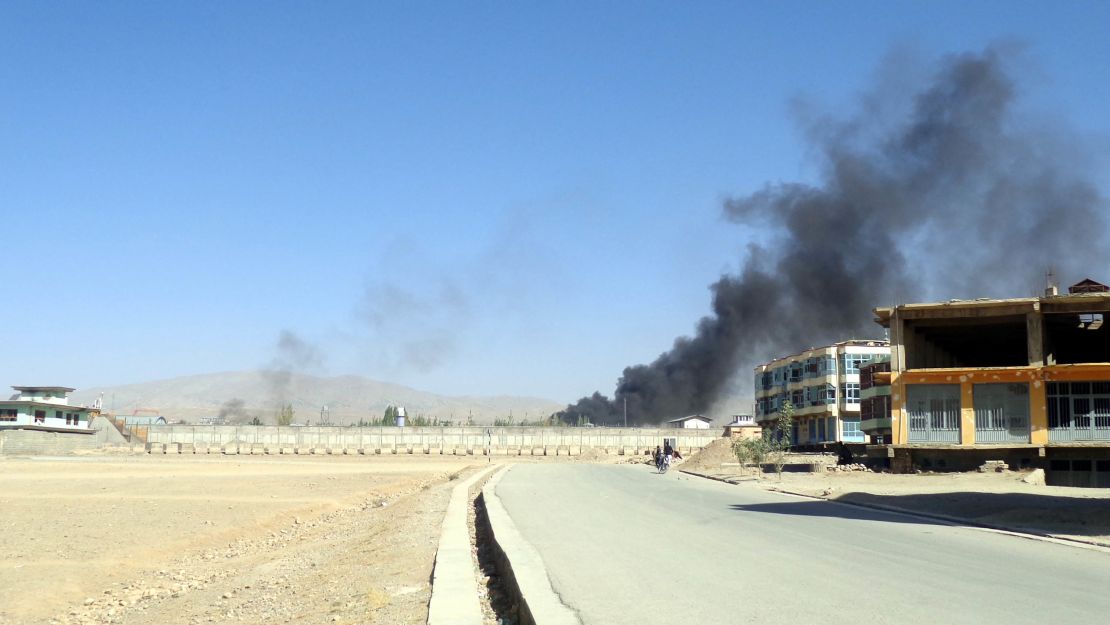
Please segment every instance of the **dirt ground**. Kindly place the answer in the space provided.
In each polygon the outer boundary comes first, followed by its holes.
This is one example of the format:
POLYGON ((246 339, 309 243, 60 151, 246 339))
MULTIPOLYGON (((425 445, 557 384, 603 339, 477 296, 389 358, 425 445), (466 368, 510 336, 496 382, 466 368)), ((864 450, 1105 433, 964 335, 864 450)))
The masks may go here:
MULTIPOLYGON (((773 474, 756 476, 753 469, 740 469, 725 440, 718 441, 678 467, 744 486, 802 494, 841 502, 884 506, 967 520, 978 523, 1110 546, 1110 489, 1073 488, 1029 484, 1021 481, 1029 472, 1008 471, 997 473, 930 473, 903 475, 853 471, 849 472, 783 473, 781 480, 773 474)), ((836 463, 830 456, 826 461, 836 463)))
POLYGON ((467 457, 312 457, 232 456, 132 457, 88 456, 57 458, 0 458, 0 554, 0 623, 110 623, 128 625, 175 623, 425 623, 430 592, 429 584, 440 528, 454 478, 471 470, 481 460, 467 457))
MULTIPOLYGON (((486 463, 483 458, 446 456, 304 457, 260 456, 124 456, 96 455, 55 458, 0 457, 0 624, 27 623, 149 625, 168 623, 426 623, 431 575, 440 529, 453 481, 486 463)), ((891 475, 861 472, 770 475, 759 479, 735 466, 726 446, 719 444, 676 465, 747 487, 775 489, 855 503, 877 504, 1110 544, 1110 490, 1036 486, 1020 482, 1021 473, 891 475)), ((608 462, 650 462, 650 458, 601 456, 543 461, 608 462)))

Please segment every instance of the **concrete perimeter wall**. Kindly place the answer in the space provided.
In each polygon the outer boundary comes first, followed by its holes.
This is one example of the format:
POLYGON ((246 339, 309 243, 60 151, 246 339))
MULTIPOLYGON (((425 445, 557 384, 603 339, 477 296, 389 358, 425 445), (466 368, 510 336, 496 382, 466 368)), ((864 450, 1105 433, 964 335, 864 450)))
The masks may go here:
POLYGON ((9 455, 63 455, 82 450, 93 450, 101 447, 103 443, 95 434, 63 433, 28 430, 2 429, 0 433, 0 454, 9 455))
POLYGON ((148 446, 152 452, 189 453, 391 454, 395 453, 475 455, 497 455, 578 455, 588 448, 618 454, 641 454, 662 444, 664 438, 677 439, 677 446, 684 454, 699 449, 720 437, 720 430, 698 430, 669 428, 469 427, 332 427, 171 425, 149 427, 148 446))

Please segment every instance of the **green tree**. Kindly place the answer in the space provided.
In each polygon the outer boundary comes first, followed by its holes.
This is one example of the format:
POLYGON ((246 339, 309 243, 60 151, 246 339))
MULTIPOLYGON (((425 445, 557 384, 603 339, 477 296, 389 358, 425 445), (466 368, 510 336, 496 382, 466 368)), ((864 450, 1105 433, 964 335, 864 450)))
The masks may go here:
POLYGON ((767 456, 774 467, 777 476, 781 481, 782 469, 786 461, 786 457, 792 445, 792 423, 794 412, 794 406, 790 401, 786 401, 780 409, 770 428, 763 428, 763 439, 766 444, 767 456))
POLYGON ((258 426, 264 425, 263 424, 263 422, 258 418, 260 417, 256 416, 249 422, 249 425, 258 426))
POLYGON ((293 423, 294 415, 294 411, 291 403, 282 405, 277 416, 277 424, 280 426, 287 426, 293 423))
POLYGON ((390 405, 385 410, 384 415, 378 423, 383 426, 396 426, 397 407, 390 405))
POLYGON ((761 437, 759 438, 751 438, 734 441, 732 445, 733 452, 741 466, 742 471, 747 465, 751 464, 755 465, 756 476, 759 477, 762 471, 762 465, 766 458, 768 449, 766 441, 761 437))

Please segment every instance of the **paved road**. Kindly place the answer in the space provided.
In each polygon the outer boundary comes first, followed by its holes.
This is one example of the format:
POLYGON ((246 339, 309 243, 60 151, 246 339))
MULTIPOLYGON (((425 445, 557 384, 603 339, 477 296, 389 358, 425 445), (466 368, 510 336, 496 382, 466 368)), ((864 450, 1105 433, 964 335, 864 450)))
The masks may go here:
POLYGON ((541 554, 556 592, 589 625, 672 623, 726 624, 741 623, 808 625, 895 623, 900 625, 1110 623, 1110 554, 826 502, 803 499, 700 479, 674 472, 659 476, 647 467, 629 465, 523 464, 512 467, 495 490, 521 533, 541 554))

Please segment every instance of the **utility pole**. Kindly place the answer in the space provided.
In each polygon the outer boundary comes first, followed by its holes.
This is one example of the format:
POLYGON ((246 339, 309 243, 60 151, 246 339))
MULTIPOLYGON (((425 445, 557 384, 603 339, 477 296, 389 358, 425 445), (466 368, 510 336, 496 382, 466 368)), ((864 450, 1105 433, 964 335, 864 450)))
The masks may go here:
POLYGON ((623 397, 624 411, 624 427, 627 428, 627 397, 623 397))

